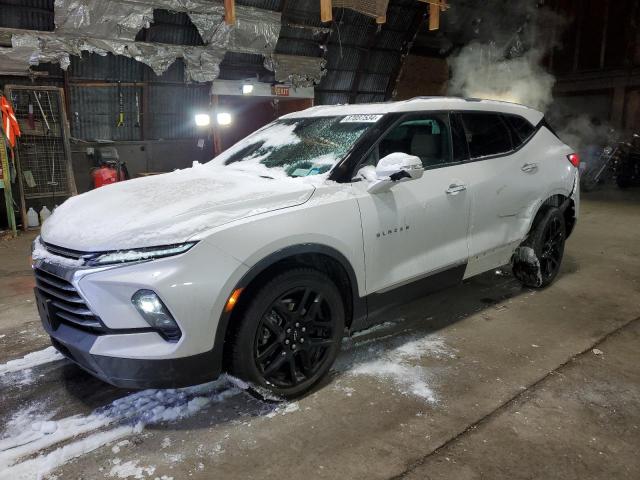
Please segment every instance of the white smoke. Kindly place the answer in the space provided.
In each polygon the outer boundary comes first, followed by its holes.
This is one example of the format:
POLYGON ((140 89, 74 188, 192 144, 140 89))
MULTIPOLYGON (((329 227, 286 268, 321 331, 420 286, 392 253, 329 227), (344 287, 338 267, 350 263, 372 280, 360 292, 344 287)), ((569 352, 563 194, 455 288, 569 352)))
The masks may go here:
POLYGON ((507 2, 496 0, 486 0, 481 16, 472 21, 475 40, 467 44, 456 54, 448 58, 452 73, 449 85, 449 94, 514 102, 519 103, 544 111, 552 103, 552 91, 555 81, 554 77, 542 66, 542 61, 554 46, 554 34, 559 32, 564 22, 559 16, 542 6, 544 2, 540 0, 515 0, 507 2))
POLYGON ((601 145, 608 144, 616 140, 617 135, 615 130, 606 122, 602 122, 587 115, 578 115, 554 120, 554 124, 558 126, 556 133, 565 143, 581 153, 586 151, 587 148, 593 145, 601 145))
POLYGON ((523 104, 540 110, 545 111, 552 101, 552 89, 556 79, 541 66, 541 60, 546 52, 539 49, 530 49, 520 57, 505 59, 494 43, 484 44, 475 42, 463 48, 457 56, 448 59, 453 73, 449 85, 450 93, 458 94, 463 96, 507 101, 523 104))

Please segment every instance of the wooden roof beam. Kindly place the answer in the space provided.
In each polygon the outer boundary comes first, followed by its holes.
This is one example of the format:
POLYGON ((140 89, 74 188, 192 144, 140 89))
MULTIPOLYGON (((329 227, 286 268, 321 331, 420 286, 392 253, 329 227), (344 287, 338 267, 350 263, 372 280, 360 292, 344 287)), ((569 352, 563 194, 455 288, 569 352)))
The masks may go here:
POLYGON ((235 25, 236 21, 235 0, 224 0, 225 16, 225 23, 228 25, 235 25))
POLYGON ((320 0, 320 13, 321 21, 324 22, 328 22, 332 21, 332 0, 320 0))

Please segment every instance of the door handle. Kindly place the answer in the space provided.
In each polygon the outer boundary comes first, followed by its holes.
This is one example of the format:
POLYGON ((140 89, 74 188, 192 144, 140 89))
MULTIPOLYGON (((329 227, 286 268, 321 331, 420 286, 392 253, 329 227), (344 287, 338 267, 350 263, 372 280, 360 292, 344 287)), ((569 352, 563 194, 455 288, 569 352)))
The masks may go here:
POLYGON ((538 168, 538 164, 536 163, 525 163, 521 168, 522 171, 528 173, 536 171, 538 168))
POLYGON ((445 192, 449 195, 456 195, 461 192, 466 190, 467 186, 464 184, 458 184, 454 183, 449 186, 445 192))

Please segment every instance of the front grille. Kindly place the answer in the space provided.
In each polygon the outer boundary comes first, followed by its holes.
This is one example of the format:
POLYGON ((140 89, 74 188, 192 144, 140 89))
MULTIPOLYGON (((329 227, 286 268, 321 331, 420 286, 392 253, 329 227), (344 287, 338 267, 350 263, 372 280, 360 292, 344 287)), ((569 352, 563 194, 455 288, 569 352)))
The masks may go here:
POLYGON ((43 296, 50 301, 49 313, 51 318, 52 328, 56 330, 60 323, 64 323, 79 328, 96 332, 104 332, 105 328, 99 318, 93 314, 75 288, 71 283, 64 279, 38 268, 34 270, 36 282, 36 287, 43 296))

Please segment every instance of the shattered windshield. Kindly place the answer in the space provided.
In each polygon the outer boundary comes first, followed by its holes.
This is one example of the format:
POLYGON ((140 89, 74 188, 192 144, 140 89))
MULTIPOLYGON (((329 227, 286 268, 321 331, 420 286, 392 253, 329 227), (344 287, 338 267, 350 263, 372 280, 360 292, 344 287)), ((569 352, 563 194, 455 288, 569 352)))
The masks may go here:
POLYGON ((363 133, 379 119, 382 115, 348 115, 344 116, 295 118, 279 120, 254 133, 214 159, 215 164, 229 166, 246 171, 252 171, 263 176, 271 176, 278 173, 293 177, 298 177, 321 174, 330 170, 332 166, 346 154, 363 133))

